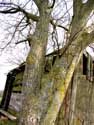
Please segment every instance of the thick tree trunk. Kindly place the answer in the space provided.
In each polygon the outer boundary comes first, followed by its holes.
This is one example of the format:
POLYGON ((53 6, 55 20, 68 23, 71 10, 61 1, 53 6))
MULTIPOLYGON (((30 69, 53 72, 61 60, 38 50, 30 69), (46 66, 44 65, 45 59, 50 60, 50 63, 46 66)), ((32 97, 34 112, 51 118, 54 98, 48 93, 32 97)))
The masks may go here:
POLYGON ((49 14, 50 16, 49 12, 46 12, 48 6, 48 2, 47 0, 45 1, 41 1, 41 9, 39 6, 40 18, 37 24, 36 25, 36 30, 34 34, 30 36, 29 40, 31 44, 31 48, 26 61, 26 65, 25 72, 23 80, 23 87, 22 91, 23 95, 22 104, 22 108, 20 114, 19 121, 19 125, 38 125, 40 120, 40 113, 38 104, 38 100, 40 93, 41 85, 41 81, 44 70, 45 56, 46 49, 48 38, 48 31, 50 18, 49 14))

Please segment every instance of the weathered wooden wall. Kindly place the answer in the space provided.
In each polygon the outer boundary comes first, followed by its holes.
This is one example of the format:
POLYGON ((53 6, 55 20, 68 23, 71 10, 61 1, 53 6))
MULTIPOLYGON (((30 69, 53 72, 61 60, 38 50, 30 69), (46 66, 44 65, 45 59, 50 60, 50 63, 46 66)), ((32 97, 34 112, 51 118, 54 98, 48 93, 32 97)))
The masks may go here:
POLYGON ((83 67, 84 63, 83 62, 83 57, 81 60, 78 67, 75 72, 72 80, 68 90, 66 93, 66 96, 64 102, 63 102, 60 110, 59 113, 58 117, 56 121, 56 125, 94 125, 94 80, 93 82, 94 76, 94 66, 92 58, 87 54, 87 60, 86 69, 86 73, 84 72, 86 74, 83 74, 83 67))

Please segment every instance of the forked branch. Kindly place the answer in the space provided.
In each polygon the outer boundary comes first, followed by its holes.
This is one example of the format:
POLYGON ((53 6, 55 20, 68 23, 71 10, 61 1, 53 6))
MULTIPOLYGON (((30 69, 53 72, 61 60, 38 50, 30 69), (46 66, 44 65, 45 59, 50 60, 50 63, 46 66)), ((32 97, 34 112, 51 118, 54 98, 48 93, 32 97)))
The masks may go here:
POLYGON ((0 3, 0 7, 1 7, 0 13, 5 14, 14 14, 20 12, 22 12, 27 19, 30 19, 34 21, 38 21, 39 19, 39 17, 33 14, 28 12, 24 9, 20 7, 20 6, 13 3, 2 3, 4 2, 0 3))

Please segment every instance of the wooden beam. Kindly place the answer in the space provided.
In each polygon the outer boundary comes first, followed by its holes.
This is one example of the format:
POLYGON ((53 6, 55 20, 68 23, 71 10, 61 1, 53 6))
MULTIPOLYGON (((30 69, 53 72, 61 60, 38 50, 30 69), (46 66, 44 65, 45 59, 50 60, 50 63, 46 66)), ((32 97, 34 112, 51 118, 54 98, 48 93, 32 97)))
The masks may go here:
POLYGON ((15 81, 16 71, 15 70, 11 71, 7 76, 7 79, 4 92, 3 96, 0 107, 7 111, 8 109, 11 96, 12 92, 13 85, 14 79, 15 81))
POLYGON ((12 121, 17 120, 17 117, 14 116, 9 113, 8 112, 1 109, 0 108, 0 113, 5 116, 9 118, 7 119, 14 120, 12 121))

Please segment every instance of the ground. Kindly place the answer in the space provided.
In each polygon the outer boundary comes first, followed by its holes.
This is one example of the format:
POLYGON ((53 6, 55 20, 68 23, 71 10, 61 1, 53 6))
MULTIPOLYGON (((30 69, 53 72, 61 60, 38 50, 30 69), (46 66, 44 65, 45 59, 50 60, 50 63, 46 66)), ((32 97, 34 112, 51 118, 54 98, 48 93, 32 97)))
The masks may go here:
MULTIPOLYGON (((0 117, 0 125, 17 125, 17 121, 11 121, 11 120, 9 120, 5 117, 2 116, 0 117)), ((13 110, 9 110, 10 113, 18 115, 13 110)), ((2 96, 0 96, 0 102, 2 98, 2 96)), ((1 94, 0 94, 1 95, 1 94)))
POLYGON ((0 125, 17 125, 16 121, 6 120, 8 119, 4 120, 0 120, 0 125))

